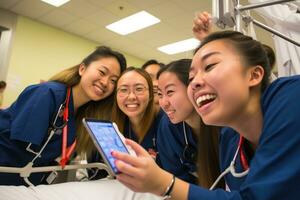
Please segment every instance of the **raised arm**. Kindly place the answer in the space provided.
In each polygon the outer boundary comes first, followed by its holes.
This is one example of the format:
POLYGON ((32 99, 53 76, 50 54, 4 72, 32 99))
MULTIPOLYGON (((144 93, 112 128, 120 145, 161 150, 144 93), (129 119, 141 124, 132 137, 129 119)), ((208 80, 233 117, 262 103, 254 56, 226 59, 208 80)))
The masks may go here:
POLYGON ((211 15, 207 12, 199 12, 198 14, 197 12, 193 21, 193 28, 192 28, 194 36, 199 40, 201 41, 204 38, 209 34, 212 32, 212 26, 211 15))

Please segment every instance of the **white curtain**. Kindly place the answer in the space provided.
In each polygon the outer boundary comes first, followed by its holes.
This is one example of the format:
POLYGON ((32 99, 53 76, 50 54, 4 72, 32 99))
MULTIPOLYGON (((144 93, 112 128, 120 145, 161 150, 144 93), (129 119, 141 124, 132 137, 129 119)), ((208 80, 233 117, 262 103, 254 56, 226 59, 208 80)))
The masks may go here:
MULTIPOLYGON (((255 9, 266 21, 268 26, 272 27, 286 36, 300 43, 300 12, 299 14, 300 6, 300 1, 296 1, 285 4, 278 4, 270 6, 255 9)), ((279 37, 274 35, 273 37, 275 45, 276 57, 277 64, 278 68, 278 73, 279 77, 284 76, 288 76, 298 74, 300 74, 300 47, 297 46, 279 37)), ((250 3, 259 3, 264 2, 270 0, 249 0, 250 3)))

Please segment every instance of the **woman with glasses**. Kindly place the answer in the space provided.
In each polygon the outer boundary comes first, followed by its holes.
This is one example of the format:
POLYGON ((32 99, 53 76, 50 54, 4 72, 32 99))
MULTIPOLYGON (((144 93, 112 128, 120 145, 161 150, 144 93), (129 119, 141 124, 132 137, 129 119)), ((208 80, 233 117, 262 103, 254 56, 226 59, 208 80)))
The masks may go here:
POLYGON ((300 98, 300 77, 296 76, 280 78, 269 84, 270 64, 266 52, 261 43, 241 33, 233 31, 224 31, 211 34, 202 41, 194 56, 189 75, 190 83, 188 89, 188 95, 196 110, 206 124, 229 127, 224 129, 220 141, 220 165, 229 191, 218 189, 211 191, 195 185, 187 183, 160 169, 150 158, 145 151, 132 141, 127 140, 127 144, 131 146, 137 154, 137 158, 113 151, 113 156, 119 159, 115 164, 122 173, 116 178, 135 191, 150 192, 177 200, 192 199, 224 200, 235 199, 271 200, 278 199, 299 199, 300 167, 300 133, 300 108, 298 102, 300 98))
POLYGON ((157 114, 154 105, 153 86, 151 77, 145 70, 133 67, 129 67, 124 71, 120 77, 117 82, 115 98, 114 104, 112 112, 112 120, 117 124, 120 131, 125 137, 133 140, 137 142, 142 146, 150 153, 153 158, 156 158, 156 135, 157 129, 162 115, 162 111, 157 114))
MULTIPOLYGON (((63 71, 55 75, 47 82, 27 87, 19 96, 15 102, 8 108, 0 111, 0 166, 15 167, 24 167, 27 163, 32 162, 34 166, 46 166, 54 163, 56 158, 61 156, 60 164, 63 167, 67 164, 72 152, 76 151, 77 154, 89 154, 93 148, 93 144, 84 128, 82 124, 82 118, 87 117, 105 119, 110 119, 110 115, 113 98, 113 93, 117 80, 121 73, 126 67, 126 61, 123 55, 106 47, 103 46, 98 48, 84 59, 81 63, 63 71)), ((0 173, 0 185, 20 185, 25 184, 22 177, 17 174, 0 173)), ((47 178, 44 173, 34 173, 29 177, 29 181, 34 184, 46 183, 43 181, 47 178)))
POLYGON ((181 59, 170 63, 163 68, 158 73, 158 93, 160 106, 166 114, 162 117, 157 134, 157 146, 159 153, 159 158, 162 168, 173 174, 177 177, 191 183, 199 183, 200 185, 208 188, 218 176, 220 174, 218 158, 218 144, 219 130, 215 127, 203 125, 200 117, 189 100, 187 94, 187 89, 189 81, 189 71, 192 60, 190 59, 181 59))

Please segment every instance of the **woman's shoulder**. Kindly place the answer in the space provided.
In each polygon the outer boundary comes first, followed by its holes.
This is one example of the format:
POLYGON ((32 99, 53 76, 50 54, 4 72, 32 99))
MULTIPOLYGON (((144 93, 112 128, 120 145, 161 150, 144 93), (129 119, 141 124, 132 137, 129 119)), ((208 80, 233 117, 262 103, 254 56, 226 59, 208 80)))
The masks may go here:
POLYGON ((33 91, 37 90, 40 91, 66 91, 66 85, 63 84, 58 82, 52 81, 48 81, 50 82, 45 82, 37 84, 34 84, 29 86, 24 89, 25 93, 27 91, 33 91))
POLYGON ((300 82, 300 75, 294 75, 296 76, 282 77, 277 79, 270 84, 267 88, 263 94, 263 99, 265 99, 277 93, 280 93, 288 91, 292 92, 296 91, 300 91, 300 86, 299 88, 300 82))
MULTIPOLYGON (((177 138, 182 136, 183 131, 183 127, 182 122, 175 124, 172 123, 169 118, 166 114, 163 114, 161 117, 160 121, 159 126, 158 132, 161 132, 160 137, 170 138, 170 134, 172 138, 177 138)), ((189 129, 188 130, 189 132, 189 129)))
POLYGON ((63 100, 65 96, 66 92, 66 87, 64 84, 56 82, 50 81, 48 82, 46 82, 38 84, 31 85, 25 88, 18 97, 15 103, 18 102, 22 102, 27 101, 31 99, 39 99, 39 100, 43 99, 48 101, 48 100, 52 99, 59 102, 63 100))
POLYGON ((65 96, 66 90, 66 85, 58 82, 52 81, 48 81, 50 82, 46 82, 38 84, 28 86, 23 92, 24 93, 39 93, 39 95, 43 95, 60 96, 65 96))
POLYGON ((50 82, 46 82, 39 84, 39 87, 46 89, 48 89, 54 91, 66 91, 66 86, 65 84, 53 81, 48 81, 50 82))

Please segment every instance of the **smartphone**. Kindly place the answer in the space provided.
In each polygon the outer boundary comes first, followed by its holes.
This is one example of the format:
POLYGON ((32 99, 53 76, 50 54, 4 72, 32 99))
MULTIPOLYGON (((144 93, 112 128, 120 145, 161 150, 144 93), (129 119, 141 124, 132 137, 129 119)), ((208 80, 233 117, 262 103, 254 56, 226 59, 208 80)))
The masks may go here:
POLYGON ((87 131, 90 135, 96 147, 97 148, 112 174, 115 175, 119 173, 120 173, 116 167, 115 164, 115 159, 111 154, 112 151, 118 151, 126 153, 129 153, 128 149, 124 143, 115 127, 113 122, 105 120, 83 118, 83 123, 87 131))

